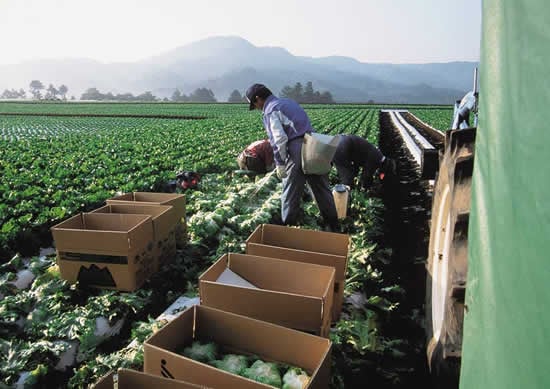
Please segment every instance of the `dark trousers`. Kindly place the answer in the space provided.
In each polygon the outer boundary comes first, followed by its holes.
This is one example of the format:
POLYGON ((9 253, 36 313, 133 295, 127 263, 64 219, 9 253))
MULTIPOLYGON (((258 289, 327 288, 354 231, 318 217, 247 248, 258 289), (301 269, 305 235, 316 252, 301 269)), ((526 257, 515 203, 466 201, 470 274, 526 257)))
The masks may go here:
POLYGON ((288 176, 282 180, 283 186, 283 190, 281 198, 281 211, 283 223, 289 225, 297 224, 301 202, 306 182, 309 184, 324 221, 335 231, 338 226, 338 219, 333 196, 329 186, 328 175, 305 175, 302 170, 301 157, 301 151, 303 138, 298 138, 291 141, 287 144, 287 150, 289 157, 285 167, 288 176))

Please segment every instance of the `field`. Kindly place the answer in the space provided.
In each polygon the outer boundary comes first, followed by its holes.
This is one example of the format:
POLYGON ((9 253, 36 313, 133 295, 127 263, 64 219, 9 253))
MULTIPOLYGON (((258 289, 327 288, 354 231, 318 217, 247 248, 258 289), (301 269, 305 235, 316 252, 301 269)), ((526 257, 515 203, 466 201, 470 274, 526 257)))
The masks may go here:
MULTIPOLYGON (((0 103, 0 173, 4 179, 0 183, 0 264, 0 377, 8 386, 19 380, 23 371, 30 387, 81 387, 94 382, 107 371, 118 366, 141 368, 143 358, 140 342, 162 324, 153 319, 181 294, 196 295, 197 276, 223 252, 243 252, 243 242, 257 224, 276 221, 279 213, 280 182, 273 176, 254 197, 259 178, 234 175, 236 155, 249 143, 265 136, 259 112, 248 112, 245 104, 202 104, 0 103), (118 192, 163 190, 166 182, 179 170, 196 170, 203 176, 199 190, 186 192, 190 243, 180 251, 174 264, 165 267, 137 293, 121 293, 83 289, 60 280, 52 254, 39 257, 39 247, 51 247, 50 227, 71 215, 97 207, 118 192), (97 336, 97 317, 104 317, 111 326, 119 323, 120 331, 116 336, 97 336), (13 282, 25 270, 32 272, 33 282, 20 289, 13 282), (75 358, 64 370, 58 359, 76 350, 75 358)), ((411 323, 418 319, 399 309, 406 296, 405 289, 383 276, 392 253, 384 241, 384 206, 375 189, 372 193, 353 192, 350 216, 342 224, 352 240, 343 319, 335 325, 331 333, 333 344, 333 387, 352 387, 368 377, 371 383, 388 387, 404 385, 414 379, 414 369, 404 361, 418 358, 422 345, 413 340, 392 336, 386 329, 388 322, 404 315, 411 323)), ((387 107, 365 105, 305 106, 315 128, 322 133, 356 133, 377 144, 379 137, 378 109, 387 107)), ((445 130, 452 115, 451 107, 403 106, 432 126, 445 130)), ((303 228, 322 228, 315 203, 304 202, 303 228)), ((336 184, 336 176, 331 172, 331 183, 336 184)))

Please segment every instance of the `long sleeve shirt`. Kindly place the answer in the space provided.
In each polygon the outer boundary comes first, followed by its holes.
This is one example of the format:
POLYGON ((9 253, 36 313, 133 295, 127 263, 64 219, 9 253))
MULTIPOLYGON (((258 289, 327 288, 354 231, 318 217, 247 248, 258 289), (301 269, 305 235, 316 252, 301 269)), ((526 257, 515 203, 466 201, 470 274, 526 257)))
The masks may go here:
POLYGON ((288 156, 287 147, 287 143, 293 140, 313 131, 309 118, 301 106, 296 102, 290 99, 276 97, 272 95, 266 99, 263 109, 263 123, 273 150, 275 164, 278 166, 285 164, 288 156))

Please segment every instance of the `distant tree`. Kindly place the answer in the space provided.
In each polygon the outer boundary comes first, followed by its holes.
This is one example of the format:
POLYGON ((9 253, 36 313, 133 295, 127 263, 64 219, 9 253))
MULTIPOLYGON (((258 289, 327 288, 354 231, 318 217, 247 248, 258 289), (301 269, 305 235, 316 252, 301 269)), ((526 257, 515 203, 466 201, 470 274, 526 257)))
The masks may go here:
POLYGON ((149 91, 147 91, 143 93, 137 96, 136 95, 136 100, 141 101, 148 101, 150 102, 155 101, 158 99, 149 91))
POLYGON ((0 99, 15 99, 24 98, 25 96, 25 91, 21 89, 19 91, 15 89, 10 89, 12 90, 5 89, 3 93, 0 95, 0 99))
POLYGON ((179 89, 176 89, 173 93, 171 97, 171 100, 174 101, 180 101, 182 95, 179 89))
POLYGON ((72 94, 70 100, 76 100, 75 96, 73 95, 72 94))
POLYGON ((18 95, 19 98, 24 98, 22 99, 26 98, 26 93, 24 89, 20 88, 18 93, 19 97, 18 95))
POLYGON ((314 103, 315 95, 315 94, 311 80, 310 82, 309 80, 306 84, 303 94, 303 102, 308 103, 314 103))
POLYGON ((32 80, 29 86, 30 87, 30 91, 33 96, 34 99, 41 99, 41 90, 44 89, 44 85, 38 80, 32 80))
POLYGON ((306 83, 305 89, 299 81, 292 87, 287 85, 282 88, 281 93, 282 97, 290 98, 297 101, 301 103, 334 103, 331 93, 327 91, 323 92, 315 91, 311 80, 306 83))
POLYGON ((170 100, 166 97, 165 97, 161 100, 164 102, 169 102, 170 100))
POLYGON ((235 89, 231 94, 228 99, 228 102, 231 103, 240 103, 243 101, 243 97, 237 89, 235 89))
POLYGON ((66 85, 63 84, 59 87, 58 91, 61 96, 62 96, 63 100, 66 100, 66 95, 68 91, 68 87, 66 85))
POLYGON ((314 92, 313 101, 311 102, 316 103, 320 103, 321 101, 321 93, 318 91, 316 91, 314 92))
POLYGON ((54 84, 49 84, 49 85, 46 91, 47 91, 45 98, 48 99, 56 99, 58 93, 59 93, 57 89, 52 85, 54 84))
POLYGON ((103 98, 103 94, 96 88, 89 88, 81 95, 80 100, 102 100, 103 98))
POLYGON ((291 88, 293 87, 287 85, 282 88, 281 93, 280 92, 281 97, 288 98, 296 100, 296 97, 294 93, 294 88, 291 88))
POLYGON ((296 101, 301 102, 303 102, 303 87, 301 83, 299 82, 297 82, 294 87, 294 94, 296 98, 296 101))
POLYGON ((135 100, 135 97, 130 93, 126 93, 122 94, 116 94, 118 95, 114 96, 114 100, 123 101, 131 101, 135 100))
POLYGON ((211 89, 203 88, 198 88, 189 96, 190 100, 190 101, 197 102, 202 102, 206 103, 217 102, 217 101, 214 94, 211 89))
POLYGON ((173 93, 171 97, 171 101, 178 102, 187 102, 189 101, 189 97, 181 92, 179 89, 176 89, 173 93))
POLYGON ((333 104, 334 102, 333 98, 330 92, 328 91, 324 91, 326 92, 322 92, 320 96, 320 100, 319 103, 326 104, 333 104))

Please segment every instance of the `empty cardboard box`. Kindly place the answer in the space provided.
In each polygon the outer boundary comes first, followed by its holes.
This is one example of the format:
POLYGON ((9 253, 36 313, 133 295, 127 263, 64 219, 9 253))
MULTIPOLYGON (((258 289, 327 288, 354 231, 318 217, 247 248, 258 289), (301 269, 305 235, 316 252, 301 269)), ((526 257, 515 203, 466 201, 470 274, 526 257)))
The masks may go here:
POLYGON ((199 277, 199 292, 201 304, 226 311, 235 313, 327 337, 330 331, 334 278, 334 269, 329 267, 265 257, 242 254, 230 253, 225 254, 199 277), (254 288, 223 283, 218 280, 227 268, 256 287, 254 288))
POLYGON ((106 200, 106 204, 137 203, 135 202, 162 205, 172 205, 180 222, 175 229, 175 236, 177 247, 182 248, 187 242, 186 211, 186 200, 185 195, 181 194, 150 192, 131 192, 129 193, 125 193, 106 200))
POLYGON ((154 205, 145 203, 135 203, 133 204, 112 204, 101 207, 92 211, 91 213, 109 213, 132 214, 142 214, 151 216, 153 222, 154 238, 154 254, 156 267, 155 270, 164 264, 172 262, 176 255, 176 246, 174 229, 179 222, 179 218, 175 211, 173 206, 154 205))
POLYGON ((155 265, 153 249, 154 237, 152 218, 146 215, 121 214, 81 213, 52 227, 51 229, 57 252, 57 261, 62 278, 72 283, 78 281, 82 284, 98 287, 126 291, 133 291, 140 287, 155 271, 155 265))
POLYGON ((278 362, 302 368, 311 377, 307 388, 328 388, 330 379, 330 360, 331 344, 330 340, 270 323, 204 306, 195 306, 186 310, 144 342, 144 372, 151 374, 179 379, 195 384, 220 389, 246 389, 271 388, 273 387, 216 368, 205 363, 198 362, 177 353, 194 341, 213 342, 226 353, 234 353, 246 355, 254 355, 263 361, 278 362))
POLYGON ((206 387, 191 384, 183 381, 160 377, 134 370, 120 368, 116 373, 112 371, 104 376, 94 385, 90 389, 149 389, 153 388, 166 389, 198 389, 206 387))
POLYGON ((349 235, 291 227, 267 224, 260 224, 246 241, 246 254, 269 257, 333 267, 335 271, 334 298, 332 312, 332 321, 338 321, 343 303, 345 281, 350 240, 349 235))

